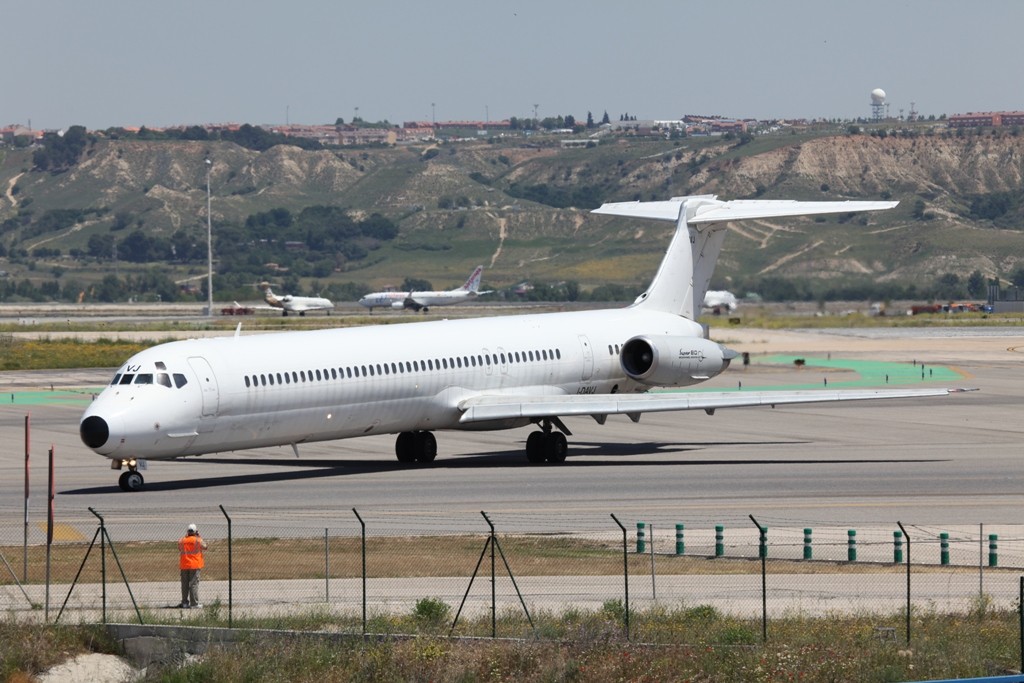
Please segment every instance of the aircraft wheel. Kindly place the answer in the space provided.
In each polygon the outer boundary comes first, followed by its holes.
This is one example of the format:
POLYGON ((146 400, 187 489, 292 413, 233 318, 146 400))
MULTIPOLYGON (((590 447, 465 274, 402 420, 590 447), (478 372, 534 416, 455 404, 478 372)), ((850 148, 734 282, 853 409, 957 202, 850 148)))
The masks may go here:
POLYGON ((123 491, 130 492, 136 492, 141 490, 144 485, 144 479, 142 475, 136 471, 128 471, 121 474, 118 481, 119 486, 123 491))
POLYGON ((305 311, 300 311, 299 313, 300 317, 304 317, 305 315, 305 311))
POLYGON ((554 432, 547 435, 547 458, 548 462, 556 463, 560 463, 565 461, 567 454, 567 441, 565 435, 560 432, 554 432))
POLYGON ((529 434, 526 445, 526 450, 527 460, 531 463, 540 463, 545 461, 545 433, 537 431, 529 434))
POLYGON ((289 311, 285 310, 281 312, 283 317, 287 317, 288 316, 288 312, 289 311))
POLYGON ((416 451, 417 441, 416 434, 412 432, 403 432, 398 435, 396 442, 396 455, 399 461, 404 463, 416 461, 416 451))
POLYGON ((424 463, 431 462, 435 459, 437 452, 437 446, 436 439, 432 432, 426 431, 416 433, 417 441, 417 460, 424 463))

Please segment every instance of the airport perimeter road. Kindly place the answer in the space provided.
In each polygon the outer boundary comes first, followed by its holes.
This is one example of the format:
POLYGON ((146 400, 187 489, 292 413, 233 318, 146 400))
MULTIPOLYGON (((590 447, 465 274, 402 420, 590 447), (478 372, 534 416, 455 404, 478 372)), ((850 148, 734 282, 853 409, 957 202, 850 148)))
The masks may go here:
MULTIPOLYGON (((416 520, 415 533, 449 529, 453 515, 479 522, 480 510, 534 519, 548 530, 586 518, 607 521, 610 512, 627 521, 660 516, 702 521, 745 519, 751 513, 772 527, 809 525, 893 525, 896 520, 919 525, 1019 524, 1024 514, 1024 332, 1015 336, 944 340, 941 347, 905 331, 896 341, 845 337, 786 333, 783 345, 758 344, 772 334, 753 331, 728 343, 742 351, 746 343, 761 353, 799 352, 801 342, 839 348, 851 357, 924 361, 937 357, 955 371, 949 385, 977 387, 980 391, 933 399, 722 410, 711 416, 698 412, 644 415, 639 424, 613 417, 603 427, 587 417, 565 420, 571 430, 569 459, 564 465, 532 466, 525 462, 524 445, 529 429, 500 432, 437 433, 439 455, 432 467, 404 466, 395 461, 393 435, 302 446, 297 460, 288 447, 150 463, 143 493, 121 493, 106 460, 83 447, 78 438, 78 420, 89 397, 32 405, 6 402, 28 386, 61 388, 69 373, 0 373, 0 515, 6 521, 20 519, 24 461, 24 414, 32 413, 32 519, 46 519, 46 452, 52 443, 57 452, 57 508, 63 519, 92 520, 87 507, 173 519, 172 536, 186 518, 223 522, 217 504, 231 511, 364 511, 416 520)), ((838 386, 857 377, 852 369, 755 365, 735 368, 713 382, 719 388, 771 386, 838 386)), ((108 382, 108 372, 73 374, 75 384, 98 386, 108 382)))

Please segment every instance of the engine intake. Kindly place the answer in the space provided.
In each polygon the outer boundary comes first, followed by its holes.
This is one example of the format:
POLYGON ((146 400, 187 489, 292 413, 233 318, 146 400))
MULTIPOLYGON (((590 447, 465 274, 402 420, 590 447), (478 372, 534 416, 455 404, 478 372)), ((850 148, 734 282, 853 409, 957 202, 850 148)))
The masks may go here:
POLYGON ((621 367, 627 376, 636 381, 652 386, 686 386, 701 382, 719 374, 727 368, 730 362, 738 353, 719 344, 702 338, 679 336, 637 336, 626 342, 620 354, 621 367))

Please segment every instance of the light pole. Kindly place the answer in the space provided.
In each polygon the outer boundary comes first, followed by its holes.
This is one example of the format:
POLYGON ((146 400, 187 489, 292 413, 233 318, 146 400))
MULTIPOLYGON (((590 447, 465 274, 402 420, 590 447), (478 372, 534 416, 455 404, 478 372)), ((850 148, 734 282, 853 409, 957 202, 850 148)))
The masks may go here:
POLYGON ((206 167, 207 205, 207 224, 208 258, 208 300, 207 317, 213 317, 213 311, 212 274, 212 223, 211 206, 210 177, 212 166, 211 159, 205 159, 206 167))

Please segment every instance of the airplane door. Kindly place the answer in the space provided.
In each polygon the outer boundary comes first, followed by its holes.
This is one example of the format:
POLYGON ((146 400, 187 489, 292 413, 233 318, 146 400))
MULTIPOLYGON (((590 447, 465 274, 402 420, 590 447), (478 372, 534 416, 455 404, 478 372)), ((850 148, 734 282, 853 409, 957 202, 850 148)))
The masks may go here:
POLYGON ((594 361, 592 348, 588 338, 584 335, 578 335, 581 346, 583 357, 583 365, 581 377, 581 381, 587 381, 591 379, 593 372, 594 361))
POLYGON ((188 362, 199 381, 202 399, 202 418, 215 418, 219 408, 219 392, 216 378, 210 365, 204 357, 189 357, 188 362))

